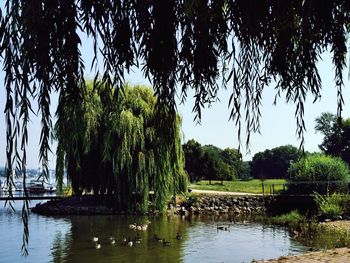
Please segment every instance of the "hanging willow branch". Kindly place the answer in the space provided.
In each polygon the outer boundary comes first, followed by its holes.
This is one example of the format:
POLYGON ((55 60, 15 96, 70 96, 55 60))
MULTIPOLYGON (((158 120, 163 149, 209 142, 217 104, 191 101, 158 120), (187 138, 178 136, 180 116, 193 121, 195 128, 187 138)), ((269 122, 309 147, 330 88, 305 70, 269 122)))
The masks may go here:
MULTIPOLYGON (((161 118, 165 116, 176 120, 175 99, 178 88, 184 101, 190 89, 194 90, 196 119, 200 121, 202 107, 216 100, 220 72, 228 72, 222 77, 224 87, 232 85, 231 118, 238 126, 238 133, 240 138, 241 124, 245 120, 247 133, 246 145, 249 145, 250 132, 259 131, 260 103, 263 90, 273 80, 276 85, 276 98, 284 95, 286 100, 296 104, 297 134, 303 144, 305 127, 304 120, 306 94, 311 94, 316 101, 320 96, 321 90, 320 77, 316 66, 322 53, 328 49, 332 53, 335 72, 335 85, 337 89, 338 113, 340 117, 343 106, 343 71, 346 67, 347 39, 349 34, 350 2, 346 0, 333 1, 325 0, 294 0, 290 1, 274 0, 202 0, 119 0, 115 1, 69 0, 36 0, 6 0, 0 11, 0 53, 5 73, 6 102, 5 106, 7 149, 7 182, 11 192, 13 185, 13 172, 17 167, 25 176, 26 144, 29 138, 27 129, 28 115, 32 110, 31 99, 38 102, 42 125, 39 158, 46 174, 48 167, 49 138, 52 128, 52 117, 49 110, 51 92, 61 93, 57 110, 59 123, 68 105, 81 105, 85 92, 84 67, 101 68, 101 72, 97 71, 93 85, 96 90, 103 84, 116 90, 112 93, 117 97, 123 86, 124 74, 134 66, 141 67, 145 76, 150 79, 158 99, 157 109, 160 125, 167 125, 161 118), (92 65, 85 65, 81 58, 80 34, 92 38, 94 44, 91 51, 94 55, 92 65)), ((77 152, 85 149, 84 138, 68 135, 73 145, 64 157, 61 146, 57 150, 61 160, 58 169, 62 172, 63 163, 71 163, 77 152)), ((73 119, 83 115, 78 109, 71 109, 66 128, 71 128, 73 133, 79 134, 79 128, 73 119)), ((175 137, 175 127, 170 124, 168 136, 175 137)), ((75 165, 69 168, 79 177, 81 171, 75 165)), ((138 159, 143 163, 141 154, 138 159)), ((74 159, 78 163, 83 160, 74 159)))
MULTIPOLYGON (((151 89, 139 86, 132 88, 128 86, 123 86, 123 92, 119 97, 115 97, 109 86, 101 85, 98 90, 94 88, 93 83, 89 82, 81 104, 78 106, 67 101, 63 112, 58 112, 60 121, 56 123, 55 132, 58 143, 57 162, 59 182, 62 182, 62 167, 67 166, 67 173, 72 183, 74 193, 79 194, 83 191, 92 192, 96 195, 106 195, 114 201, 114 206, 122 211, 137 212, 146 212, 148 208, 148 200, 149 188, 155 191, 156 208, 162 210, 170 195, 186 189, 186 179, 181 142, 180 119, 177 115, 175 120, 164 115, 163 121, 159 123, 159 110, 156 106, 157 100, 151 89), (173 138, 164 135, 169 131, 168 127, 173 127, 174 131, 173 138), (78 114, 73 114, 73 109, 77 109, 78 114), (76 129, 73 122, 78 124, 76 129)), ((168 114, 168 110, 161 113, 168 114)))

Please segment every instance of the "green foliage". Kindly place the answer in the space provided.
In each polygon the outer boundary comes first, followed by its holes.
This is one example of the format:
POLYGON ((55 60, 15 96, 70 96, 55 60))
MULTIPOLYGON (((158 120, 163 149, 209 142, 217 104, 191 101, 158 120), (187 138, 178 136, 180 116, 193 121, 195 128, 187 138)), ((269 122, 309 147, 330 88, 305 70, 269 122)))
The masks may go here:
MULTIPOLYGON (((80 106, 67 104, 56 124, 56 137, 58 141, 58 148, 63 154, 57 155, 57 167, 61 167, 66 163, 68 176, 71 181, 74 193, 79 194, 83 191, 88 192, 92 191, 96 194, 106 194, 115 200, 115 204, 122 210, 147 212, 149 190, 155 190, 156 209, 163 209, 170 196, 186 189, 187 177, 183 167, 184 163, 180 134, 181 119, 177 116, 173 117, 169 115, 167 121, 174 123, 160 124, 157 120, 157 100, 150 88, 139 86, 132 87, 125 85, 122 92, 117 96, 116 91, 105 85, 101 85, 98 89, 94 89, 92 83, 86 83, 86 90, 80 106), (164 131, 172 124, 174 129, 173 139, 164 136, 164 131), (68 125, 73 122, 81 124, 73 129, 68 125), (73 109, 80 114, 71 115, 73 109)), ((63 173, 56 173, 60 177, 63 173)), ((63 179, 58 178, 59 183, 63 179)))
POLYGON ((291 181, 329 181, 331 180, 345 182, 343 183, 349 182, 350 176, 348 166, 339 158, 323 155, 325 154, 311 154, 304 157, 297 162, 293 163, 288 171, 290 176, 291 181))
POLYGON ((289 213, 271 217, 269 218, 269 222, 273 224, 282 225, 293 226, 297 225, 302 222, 305 221, 305 217, 298 212, 297 210, 294 210, 290 212, 289 213))
POLYGON ((199 143, 192 139, 187 142, 183 146, 185 157, 185 168, 189 175, 192 182, 198 181, 203 179, 212 180, 231 180, 237 177, 237 175, 243 171, 242 158, 240 153, 235 149, 226 148, 225 150, 222 150, 216 146, 210 145, 201 146, 199 143))
POLYGON ((342 195, 335 193, 334 193, 330 195, 323 196, 319 194, 315 191, 313 196, 316 203, 318 207, 318 209, 322 217, 333 219, 341 215, 348 210, 349 206, 350 197, 347 195, 342 195))
POLYGON ((196 141, 192 139, 188 141, 183 145, 183 149, 185 158, 185 168, 189 175, 189 178, 191 182, 199 181, 202 177, 202 165, 203 151, 202 146, 196 141))
POLYGON ((325 154, 339 157, 349 164, 350 164, 350 118, 348 119, 337 118, 334 114, 328 113, 322 113, 320 117, 316 118, 315 130, 322 133, 324 136, 322 144, 318 146, 325 154))
POLYGON ((350 180, 350 176, 348 167, 346 163, 339 158, 335 157, 327 156, 323 154, 309 154, 298 161, 292 164, 288 171, 289 173, 291 182, 305 181, 309 181, 317 183, 317 181, 324 181, 319 185, 315 184, 295 186, 294 190, 299 191, 305 191, 305 193, 311 193, 314 191, 325 194, 330 192, 339 191, 344 188, 346 189, 347 184, 350 180), (336 185, 331 185, 323 183, 328 181, 337 181, 336 185))
POLYGON ((286 145, 284 146, 277 147, 270 150, 266 150, 263 152, 256 153, 253 157, 251 165, 251 175, 255 178, 259 178, 263 179, 270 178, 281 178, 288 179, 288 169, 291 163, 297 161, 301 156, 301 152, 295 147, 291 145, 286 145))

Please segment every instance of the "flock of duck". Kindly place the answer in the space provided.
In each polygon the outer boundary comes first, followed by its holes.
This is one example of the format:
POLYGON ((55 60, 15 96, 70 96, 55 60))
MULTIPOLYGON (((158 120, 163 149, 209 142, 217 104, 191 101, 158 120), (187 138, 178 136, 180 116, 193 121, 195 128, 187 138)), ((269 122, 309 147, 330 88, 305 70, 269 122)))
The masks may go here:
MULTIPOLYGON (((135 224, 137 223, 129 224, 129 229, 137 231, 136 233, 136 237, 133 239, 123 236, 121 240, 121 244, 124 245, 131 247, 135 244, 140 244, 142 240, 142 239, 139 233, 141 231, 147 231, 150 221, 145 222, 147 223, 140 225, 135 224)), ((156 234, 154 234, 153 239, 153 241, 161 243, 165 246, 170 246, 171 244, 169 240, 168 242, 165 238, 161 238, 156 234)), ((98 233, 97 233, 93 236, 92 241, 94 242, 95 246, 96 249, 100 249, 101 247, 100 239, 98 233)), ((111 245, 115 245, 116 243, 116 238, 111 234, 109 238, 109 241, 111 245)), ((177 241, 182 239, 182 237, 178 231, 176 237, 177 241)))

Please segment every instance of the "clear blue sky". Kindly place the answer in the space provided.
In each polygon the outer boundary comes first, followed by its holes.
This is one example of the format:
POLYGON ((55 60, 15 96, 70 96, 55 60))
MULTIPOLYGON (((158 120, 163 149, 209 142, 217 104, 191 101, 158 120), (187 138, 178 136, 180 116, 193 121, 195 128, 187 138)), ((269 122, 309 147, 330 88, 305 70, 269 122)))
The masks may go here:
MULTIPOLYGON (((212 144, 222 148, 229 147, 238 148, 237 130, 232 121, 229 121, 229 117, 230 111, 228 107, 228 102, 231 91, 230 90, 221 90, 218 95, 220 100, 210 108, 203 111, 201 126, 192 121, 195 115, 192 111, 193 104, 193 100, 190 92, 185 105, 178 105, 178 109, 183 119, 183 124, 182 128, 185 141, 193 138, 202 144, 212 144)), ((283 145, 290 144, 299 146, 299 142, 296 135, 296 121, 294 117, 295 106, 292 104, 286 104, 283 97, 278 101, 277 106, 272 106, 275 93, 272 87, 268 87, 264 90, 261 111, 262 115, 261 122, 261 134, 253 134, 251 138, 250 154, 246 154, 246 149, 242 147, 242 153, 245 160, 251 159, 254 154, 260 151, 283 145)), ((336 90, 334 86, 334 73, 332 64, 330 54, 326 53, 318 66, 322 80, 323 88, 321 101, 312 104, 313 98, 309 95, 305 109, 305 121, 307 131, 305 135, 305 150, 312 151, 318 151, 318 145, 322 140, 322 136, 314 131, 314 121, 317 116, 326 111, 336 113, 337 107, 336 90)), ((32 115, 29 136, 30 140, 28 147, 28 167, 33 168, 39 167, 38 158, 38 149, 40 134, 40 119, 32 115)), ((5 118, 3 112, 5 105, 5 91, 3 87, 0 92, 1 107, 0 120, 0 165, 1 167, 5 164, 6 137, 5 122, 5 118)), ((91 46, 91 42, 82 37, 83 44, 82 53, 86 64, 86 68, 90 70, 90 65, 92 53, 91 46)), ((143 84, 150 85, 139 70, 135 70, 135 72, 127 76, 125 80, 133 84, 143 84)), ((344 90, 345 108, 343 112, 344 117, 350 117, 349 94, 347 88, 350 82, 346 81, 346 86, 344 90)), ((57 94, 53 94, 52 113, 54 113, 57 102, 57 94)), ((50 156, 51 161, 50 166, 54 169, 54 155, 50 156)), ((87 71, 85 77, 92 78, 94 74, 87 71)), ((3 84, 4 76, 4 72, 0 72, 0 80, 3 84)), ((52 150, 55 151, 55 144, 52 144, 52 150)), ((348 72, 344 72, 345 77, 348 72)), ((243 143, 245 139, 243 136, 243 143)))

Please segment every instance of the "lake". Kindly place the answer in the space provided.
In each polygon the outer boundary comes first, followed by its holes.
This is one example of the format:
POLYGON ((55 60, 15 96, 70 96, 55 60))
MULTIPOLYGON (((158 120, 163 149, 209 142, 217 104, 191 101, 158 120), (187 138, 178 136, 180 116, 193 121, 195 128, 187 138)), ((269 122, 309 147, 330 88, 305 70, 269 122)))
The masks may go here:
MULTIPOLYGON (((284 255, 301 253, 309 249, 291 238, 287 229, 242 220, 232 223, 227 216, 217 217, 198 217, 186 218, 178 216, 147 217, 117 216, 86 216, 52 217, 31 214, 29 221, 30 232, 29 247, 29 256, 25 258, 21 256, 22 235, 23 227, 21 220, 21 201, 15 204, 16 211, 10 213, 3 206, 4 202, 0 202, 0 243, 1 249, 0 262, 131 262, 250 262, 254 259, 269 258, 274 258, 284 255), (129 229, 129 223, 143 224, 148 220, 152 221, 146 231, 137 231, 129 229), (141 240, 139 244, 134 244, 130 247, 121 241, 125 238, 135 241, 136 237, 141 240), (96 234, 100 238, 101 249, 96 249, 92 239, 96 234), (112 246, 110 239, 111 235, 116 239, 116 243, 112 246), (217 226, 224 226, 228 230, 220 230, 217 226), (154 236, 167 241, 159 242, 154 236), (181 239, 175 238, 179 234, 181 239)), ((32 201, 31 206, 36 204, 32 201)))

